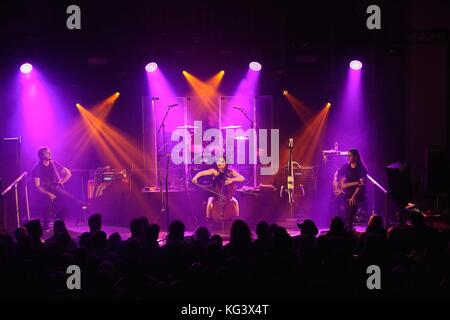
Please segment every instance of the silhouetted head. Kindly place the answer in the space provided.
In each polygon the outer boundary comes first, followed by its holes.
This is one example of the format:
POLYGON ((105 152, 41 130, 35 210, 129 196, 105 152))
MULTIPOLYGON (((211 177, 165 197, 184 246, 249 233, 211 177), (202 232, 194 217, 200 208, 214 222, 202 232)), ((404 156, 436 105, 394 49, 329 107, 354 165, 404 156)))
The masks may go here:
POLYGON ((264 221, 260 221, 256 226, 256 230, 255 231, 258 239, 266 239, 270 238, 270 234, 269 227, 268 223, 264 221))
POLYGON ((107 241, 107 248, 113 251, 118 252, 122 243, 122 239, 119 233, 117 232, 110 234, 107 241))
POLYGON ((146 229, 146 234, 147 238, 150 242, 154 242, 158 241, 160 230, 160 229, 159 225, 155 224, 150 224, 146 229))
POLYGON ((315 237, 318 233, 319 232, 317 227, 313 221, 309 219, 305 219, 303 223, 296 225, 299 227, 302 236, 310 236, 315 237))
POLYGON ((171 223, 170 224, 168 230, 168 238, 167 236, 168 241, 183 241, 184 239, 185 226, 182 221, 176 220, 171 223))
POLYGON ((37 220, 32 220, 26 223, 25 226, 26 229, 28 233, 31 237, 35 239, 39 239, 42 237, 43 231, 41 224, 39 219, 35 219, 37 220))
POLYGON ((85 232, 81 234, 79 238, 79 245, 80 247, 89 248, 91 247, 92 234, 88 232, 85 232))
POLYGON ((68 230, 67 229, 63 220, 59 219, 55 220, 55 221, 53 225, 53 229, 54 235, 56 235, 60 232, 64 232, 68 230))
POLYGON ((273 223, 274 224, 270 224, 269 227, 269 232, 271 236, 272 236, 275 229, 279 227, 277 224, 273 223))
POLYGON ((130 221, 130 227, 131 237, 139 239, 142 238, 144 232, 144 228, 143 221, 141 218, 135 218, 130 221))
POLYGON ((373 214, 369 219, 368 224, 366 230, 366 232, 375 232, 384 230, 382 217, 381 216, 377 214, 373 214))
POLYGON ((249 227, 243 220, 239 219, 233 222, 230 233, 230 243, 237 244, 250 244, 252 239, 251 238, 251 232, 249 227))
POLYGON ((195 237, 197 241, 204 243, 208 243, 208 242, 210 239, 210 233, 207 227, 202 226, 198 228, 197 228, 195 232, 195 237))
POLYGON ((56 240, 57 245, 62 249, 66 249, 69 245, 71 241, 71 237, 70 236, 66 231, 61 231, 63 232, 58 233, 56 240))
POLYGON ((101 230, 102 226, 102 216, 100 213, 96 213, 92 215, 91 215, 88 220, 89 230, 90 228, 90 233, 94 233, 101 230))
POLYGON ((148 227, 149 226, 149 222, 147 217, 142 217, 140 218, 139 218, 144 229, 148 227))
POLYGON ((342 234, 345 230, 344 223, 341 217, 335 217, 331 220, 330 227, 330 233, 335 234, 342 234))
POLYGON ((282 227, 279 227, 274 230, 273 238, 273 242, 275 250, 288 250, 292 248, 292 239, 288 232, 287 232, 286 228, 282 227))
POLYGON ((214 242, 218 244, 221 249, 223 245, 223 240, 221 236, 219 234, 215 234, 211 236, 211 242, 214 242))
POLYGON ((116 233, 112 233, 108 238, 109 243, 110 242, 117 243, 117 242, 120 243, 122 239, 119 233, 118 232, 114 232, 116 233))

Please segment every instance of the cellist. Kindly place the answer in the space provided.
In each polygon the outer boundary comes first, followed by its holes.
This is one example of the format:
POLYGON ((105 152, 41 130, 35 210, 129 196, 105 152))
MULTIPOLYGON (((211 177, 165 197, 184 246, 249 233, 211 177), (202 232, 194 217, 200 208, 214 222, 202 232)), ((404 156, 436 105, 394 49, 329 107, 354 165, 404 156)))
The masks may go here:
POLYGON ((213 197, 209 197, 206 209, 206 215, 207 219, 213 219, 214 214, 225 208, 219 208, 225 200, 225 205, 229 208, 228 204, 231 203, 234 216, 239 217, 239 203, 233 196, 234 186, 234 182, 241 182, 245 180, 245 178, 235 170, 228 166, 224 157, 219 157, 216 161, 215 167, 210 169, 199 172, 193 177, 192 182, 197 185, 199 177, 211 175, 213 176, 213 191, 217 194, 223 195, 222 196, 216 195, 213 197))

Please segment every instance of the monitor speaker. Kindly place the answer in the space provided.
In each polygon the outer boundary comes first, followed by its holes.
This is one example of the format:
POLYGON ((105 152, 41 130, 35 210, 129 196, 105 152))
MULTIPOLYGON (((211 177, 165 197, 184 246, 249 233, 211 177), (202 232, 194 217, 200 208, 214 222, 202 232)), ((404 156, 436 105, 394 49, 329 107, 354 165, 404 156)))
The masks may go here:
POLYGON ((409 201, 411 201, 412 195, 410 173, 409 167, 407 163, 403 162, 397 162, 386 167, 388 180, 389 190, 390 195, 392 200, 398 205, 402 207, 406 206, 409 201))

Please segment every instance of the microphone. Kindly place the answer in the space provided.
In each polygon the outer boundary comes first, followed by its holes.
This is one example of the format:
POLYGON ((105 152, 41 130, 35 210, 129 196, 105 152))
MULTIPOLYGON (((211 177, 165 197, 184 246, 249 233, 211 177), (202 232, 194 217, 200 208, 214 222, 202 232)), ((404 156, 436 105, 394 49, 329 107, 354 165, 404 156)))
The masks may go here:
POLYGON ((169 107, 167 108, 171 108, 176 106, 179 104, 172 104, 167 106, 169 107))
POLYGON ((288 148, 291 149, 293 149, 294 145, 293 138, 289 138, 288 148))

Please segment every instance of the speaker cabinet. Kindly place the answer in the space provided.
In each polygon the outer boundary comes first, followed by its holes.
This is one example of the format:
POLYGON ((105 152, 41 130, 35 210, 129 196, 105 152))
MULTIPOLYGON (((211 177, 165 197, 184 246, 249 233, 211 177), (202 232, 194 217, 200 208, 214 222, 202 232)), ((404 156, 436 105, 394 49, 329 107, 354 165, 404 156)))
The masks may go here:
POLYGON ((410 172, 408 164, 404 162, 397 162, 386 167, 389 187, 389 192, 393 201, 401 207, 405 207, 412 197, 412 190, 411 185, 410 172))

